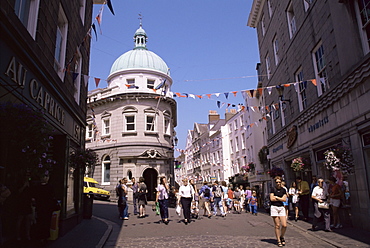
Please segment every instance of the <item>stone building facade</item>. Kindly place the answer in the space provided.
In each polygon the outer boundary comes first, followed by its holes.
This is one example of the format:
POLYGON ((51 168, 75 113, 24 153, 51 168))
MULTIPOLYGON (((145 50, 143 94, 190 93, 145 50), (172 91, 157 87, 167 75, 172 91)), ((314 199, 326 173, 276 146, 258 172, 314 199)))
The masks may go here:
POLYGON ((367 6, 363 6, 363 1, 324 1, 254 0, 247 24, 257 30, 261 64, 260 71, 262 88, 274 87, 270 95, 264 89, 265 105, 277 104, 278 108, 271 110, 271 118, 267 123, 268 133, 267 140, 272 166, 282 168, 288 185, 297 175, 310 182, 312 175, 327 177, 334 174, 324 166, 325 152, 332 148, 345 147, 351 151, 354 161, 354 173, 347 176, 343 173, 334 173, 340 184, 344 179, 349 182, 350 199, 341 210, 343 224, 355 226, 370 230, 370 199, 368 194, 370 187, 369 145, 370 125, 369 118, 370 110, 367 100, 370 96, 369 87, 369 77, 370 61, 368 13, 367 6), (291 167, 292 159, 302 157, 306 164, 302 171, 294 171, 291 167))
MULTIPOLYGON (((11 238, 15 233, 15 227, 16 219, 15 206, 7 206, 16 199, 19 185, 23 185, 25 179, 29 180, 31 186, 38 184, 44 175, 50 175, 49 183, 53 186, 55 197, 61 204, 59 234, 62 235, 75 226, 81 221, 83 216, 82 197, 83 173, 77 169, 70 167, 69 157, 72 152, 85 146, 85 126, 87 86, 83 76, 89 74, 90 41, 88 34, 91 27, 93 1, 68 1, 64 0, 44 1, 37 0, 31 1, 25 1, 5 0, 0 2, 0 49, 1 53, 0 64, 0 96, 1 114, 6 109, 11 109, 7 115, 1 117, 0 154, 0 182, 8 186, 12 192, 8 202, 4 204, 2 214, 4 235, 11 238), (46 135, 48 140, 48 147, 41 151, 39 144, 35 144, 35 140, 46 135), (34 114, 27 119, 23 116, 25 108, 34 114), (46 126, 32 126, 32 124, 41 121, 46 126), (41 154, 39 163, 33 159, 37 154, 41 154), (22 123, 26 126, 23 130, 17 131, 22 123), (50 165, 49 161, 56 161, 56 164, 50 165), (46 158, 47 167, 42 158, 46 158), (32 149, 32 155, 28 150, 32 149)), ((41 139, 40 143, 47 141, 41 139)))
POLYGON ((123 54, 113 63, 108 80, 108 87, 91 91, 88 95, 88 106, 86 142, 86 147, 93 150, 99 155, 100 163, 89 174, 105 188, 113 192, 119 179, 126 177, 130 180, 133 177, 137 178, 144 177, 149 191, 148 200, 155 200, 155 189, 157 185, 159 176, 166 176, 173 186, 174 182, 174 146, 175 128, 177 124, 177 105, 170 91, 172 82, 167 65, 160 57, 146 48, 147 35, 141 25, 134 35, 135 45, 134 49, 123 54))

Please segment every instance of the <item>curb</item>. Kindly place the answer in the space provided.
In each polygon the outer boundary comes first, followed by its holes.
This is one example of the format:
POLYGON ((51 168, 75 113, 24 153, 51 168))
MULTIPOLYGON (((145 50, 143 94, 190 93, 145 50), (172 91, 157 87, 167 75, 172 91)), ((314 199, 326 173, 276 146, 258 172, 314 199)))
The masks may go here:
POLYGON ((102 248, 108 239, 113 229, 113 227, 112 222, 95 216, 91 217, 98 220, 99 220, 105 223, 108 227, 104 234, 97 245, 94 247, 98 248, 102 248))

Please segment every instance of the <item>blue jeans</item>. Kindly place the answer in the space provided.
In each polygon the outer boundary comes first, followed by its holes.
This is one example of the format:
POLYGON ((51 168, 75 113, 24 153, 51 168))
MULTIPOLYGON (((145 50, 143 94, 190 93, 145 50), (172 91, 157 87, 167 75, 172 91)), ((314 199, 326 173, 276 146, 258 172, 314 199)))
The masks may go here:
POLYGON ((251 213, 253 214, 257 214, 257 205, 250 205, 251 213))
POLYGON ((217 207, 219 207, 221 212, 221 216, 222 215, 226 214, 224 212, 224 210, 221 198, 217 197, 215 197, 214 200, 214 215, 217 215, 217 207))
POLYGON ((134 210, 134 214, 138 214, 137 208, 138 198, 137 197, 133 197, 133 204, 134 210))
POLYGON ((168 219, 168 199, 162 199, 164 200, 159 200, 160 213, 162 220, 167 219, 168 219))
POLYGON ((122 196, 121 201, 125 203, 121 205, 120 210, 120 217, 123 218, 127 217, 128 219, 128 208, 127 197, 123 197, 122 196))

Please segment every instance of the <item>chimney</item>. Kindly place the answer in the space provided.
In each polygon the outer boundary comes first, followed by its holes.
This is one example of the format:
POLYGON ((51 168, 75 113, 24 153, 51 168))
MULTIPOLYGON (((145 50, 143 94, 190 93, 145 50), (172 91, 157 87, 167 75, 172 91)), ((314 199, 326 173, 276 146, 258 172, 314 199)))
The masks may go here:
POLYGON ((225 121, 227 121, 234 116, 237 112, 237 110, 235 109, 230 109, 230 112, 227 108, 225 114, 225 121))
POLYGON ((219 120, 220 119, 220 115, 216 112, 218 111, 213 110, 209 110, 209 123, 211 123, 219 120))

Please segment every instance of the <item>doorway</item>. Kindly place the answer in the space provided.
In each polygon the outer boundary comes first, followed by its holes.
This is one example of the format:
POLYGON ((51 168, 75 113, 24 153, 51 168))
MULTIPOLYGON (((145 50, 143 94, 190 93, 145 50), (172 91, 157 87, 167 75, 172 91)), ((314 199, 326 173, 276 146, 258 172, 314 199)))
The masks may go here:
POLYGON ((158 176, 158 172, 154 169, 152 168, 148 168, 143 172, 143 176, 145 180, 145 185, 146 183, 148 192, 147 194, 147 200, 150 201, 155 201, 156 195, 157 180, 158 176))

